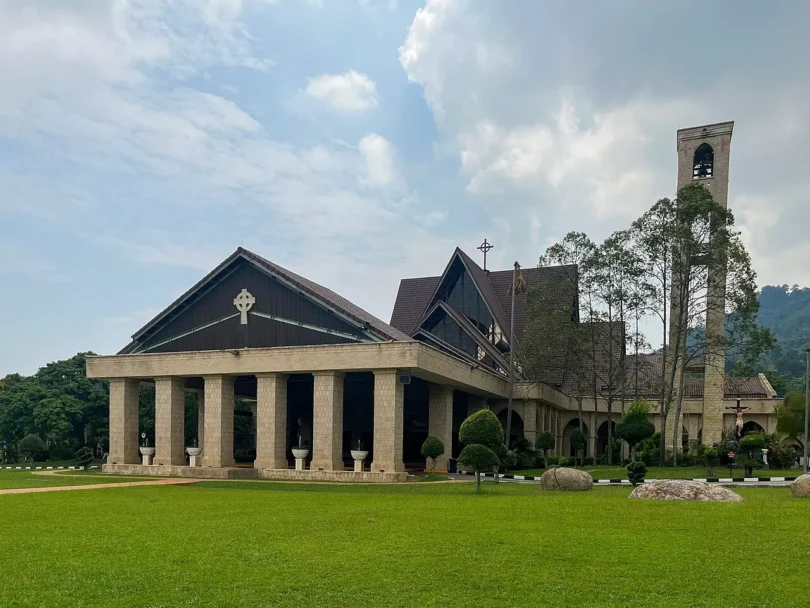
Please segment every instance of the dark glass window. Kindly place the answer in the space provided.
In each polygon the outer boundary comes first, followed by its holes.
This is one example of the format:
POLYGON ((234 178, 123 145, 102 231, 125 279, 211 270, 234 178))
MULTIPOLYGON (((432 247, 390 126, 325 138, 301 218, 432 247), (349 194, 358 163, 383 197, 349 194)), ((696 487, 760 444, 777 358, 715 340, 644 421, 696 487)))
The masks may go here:
POLYGON ((484 301, 462 263, 457 262, 452 270, 449 283, 442 299, 456 311, 464 314, 486 337, 490 332, 493 320, 484 301))
POLYGON ((442 340, 474 357, 478 355, 478 346, 474 339, 453 319, 443 310, 437 309, 431 316, 424 325, 425 329, 442 340))

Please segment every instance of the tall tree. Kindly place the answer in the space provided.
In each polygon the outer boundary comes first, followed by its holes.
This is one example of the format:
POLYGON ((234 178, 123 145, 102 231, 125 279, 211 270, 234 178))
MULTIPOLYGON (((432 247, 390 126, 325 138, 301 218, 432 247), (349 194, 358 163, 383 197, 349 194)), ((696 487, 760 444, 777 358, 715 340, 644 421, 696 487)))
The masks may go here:
POLYGON ((559 386, 565 384, 572 387, 577 404, 580 430, 584 429, 582 406, 583 398, 590 385, 589 377, 586 327, 578 322, 582 300, 589 302, 591 295, 589 289, 589 262, 596 248, 592 241, 583 233, 571 232, 559 242, 549 247, 539 260, 539 266, 577 265, 576 271, 561 273, 551 284, 539 289, 531 289, 527 295, 526 323, 518 357, 523 374, 530 380, 559 386))
MULTIPOLYGON (((654 294, 650 308, 663 322, 664 333, 661 407, 662 425, 661 458, 663 463, 666 452, 666 423, 672 411, 675 425, 680 418, 686 369, 694 365, 714 366, 729 351, 739 351, 751 358, 772 343, 770 332, 757 326, 756 317, 758 305, 754 271, 751 267, 750 258, 734 227, 733 213, 715 202, 708 190, 699 184, 680 189, 676 201, 662 199, 634 224, 635 236, 646 262, 646 281, 654 294), (721 328, 728 316, 730 322, 725 323, 725 331, 707 331, 707 321, 720 319, 721 328), (725 299, 706 296, 723 284, 725 289, 725 299)), ((680 433, 673 427, 672 454, 677 455, 680 433)))

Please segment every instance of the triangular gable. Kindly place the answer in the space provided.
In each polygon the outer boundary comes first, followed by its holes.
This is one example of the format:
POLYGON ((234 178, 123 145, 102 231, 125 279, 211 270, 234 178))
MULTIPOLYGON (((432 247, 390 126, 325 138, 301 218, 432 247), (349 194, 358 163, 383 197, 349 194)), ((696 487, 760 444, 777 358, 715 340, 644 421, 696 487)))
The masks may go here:
MULTIPOLYGON (((301 335, 311 335, 307 331, 329 335, 324 340, 312 343, 333 343, 337 340, 350 341, 376 342, 409 338, 331 291, 273 264, 246 250, 240 248, 168 307, 133 335, 133 341, 118 354, 143 352, 151 342, 151 349, 157 340, 165 340, 168 326, 177 326, 172 340, 197 331, 206 331, 214 325, 227 322, 230 328, 232 317, 239 314, 231 302, 238 292, 226 296, 224 308, 222 293, 205 301, 219 300, 219 307, 202 315, 196 311, 205 296, 234 280, 232 275, 249 269, 261 289, 271 285, 286 289, 300 299, 303 309, 310 312, 299 319, 295 314, 279 314, 269 306, 273 299, 268 296, 262 297, 262 306, 256 306, 247 314, 262 318, 261 324, 268 322, 299 328, 301 335)), ((284 346, 289 343, 289 336, 285 336, 284 346)), ((238 331, 238 326, 227 331, 238 331)))
POLYGON ((463 315, 454 310, 444 302, 440 300, 430 309, 423 322, 415 334, 427 334, 434 340, 439 341, 455 351, 462 353, 467 358, 477 363, 481 363, 480 359, 474 354, 467 351, 459 345, 452 344, 443 339, 428 328, 428 324, 437 312, 444 315, 459 329, 473 341, 471 342, 494 362, 494 367, 498 367, 502 370, 508 370, 508 364, 495 346, 463 315))
POLYGON ((461 249, 457 247, 446 267, 431 297, 427 308, 418 325, 421 326, 427 318, 443 290, 448 288, 452 268, 457 262, 462 265, 473 283, 491 315, 500 328, 503 335, 504 342, 509 345, 508 327, 505 321, 506 318, 483 270, 464 253, 461 249))

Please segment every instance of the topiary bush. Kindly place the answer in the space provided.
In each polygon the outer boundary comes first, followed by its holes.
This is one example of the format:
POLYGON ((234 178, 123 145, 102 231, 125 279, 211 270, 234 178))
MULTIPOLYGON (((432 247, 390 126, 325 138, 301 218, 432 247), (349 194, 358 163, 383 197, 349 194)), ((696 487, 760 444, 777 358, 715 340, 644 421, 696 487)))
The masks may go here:
POLYGON ((559 458, 559 466, 564 467, 570 467, 573 463, 574 465, 574 459, 571 457, 567 456, 563 456, 559 458))
POLYGON ((476 412, 463 421, 459 431, 459 441, 467 445, 478 444, 486 446, 493 450, 502 444, 504 439, 503 429, 497 417, 492 411, 486 409, 476 412))
POLYGON ((720 460, 720 452, 718 448, 712 447, 707 447, 703 452, 703 462, 707 469, 707 476, 714 477, 713 468, 719 464, 720 460))
POLYGON ((580 463, 582 463, 583 455, 586 443, 586 439, 582 429, 576 428, 571 431, 570 439, 571 445, 574 452, 580 459, 580 463))
POLYGON ((753 469, 758 463, 756 456, 760 454, 762 450, 765 446, 767 441, 767 437, 765 433, 757 432, 750 432, 741 438, 738 443, 738 448, 743 455, 736 460, 745 467, 746 476, 753 476, 753 469))
POLYGON ((543 461, 543 468, 548 468, 549 461, 548 458, 548 451, 554 449, 555 445, 555 438, 553 434, 549 432, 542 432, 537 436, 535 444, 536 449, 542 451, 543 461))
POLYGON ((642 483, 647 473, 647 466, 642 461, 635 461, 626 466, 627 476, 633 486, 636 486, 642 483))
MULTIPOLYGON (((648 445, 644 443, 649 441, 656 435, 653 423, 649 421, 647 417, 651 409, 651 405, 647 400, 640 398, 633 401, 620 422, 616 425, 615 432, 616 436, 628 443, 631 453, 631 460, 636 460, 636 449, 639 444, 643 445, 650 453, 654 450, 660 451, 659 445, 648 445)), ((646 460, 642 455, 642 460, 646 460)), ((647 457, 651 459, 651 455, 647 457)))
POLYGON ((457 461, 474 469, 476 476, 476 492, 480 493, 481 486, 480 473, 483 470, 491 470, 496 468, 499 464, 499 460, 495 452, 487 446, 480 444, 472 444, 464 447, 459 456, 457 461))
POLYGON ((93 459, 93 454, 92 450, 88 446, 84 446, 75 453, 76 463, 77 466, 87 471, 93 459))
POLYGON ((19 443, 18 447, 20 452, 26 460, 30 460, 32 462, 41 454, 46 452, 47 448, 43 441, 35 434, 28 434, 19 443))
POLYGON ((431 469, 431 475, 435 475, 436 459, 444 454, 445 448, 443 442, 435 436, 429 435, 423 444, 421 450, 422 457, 431 459, 432 466, 431 469))

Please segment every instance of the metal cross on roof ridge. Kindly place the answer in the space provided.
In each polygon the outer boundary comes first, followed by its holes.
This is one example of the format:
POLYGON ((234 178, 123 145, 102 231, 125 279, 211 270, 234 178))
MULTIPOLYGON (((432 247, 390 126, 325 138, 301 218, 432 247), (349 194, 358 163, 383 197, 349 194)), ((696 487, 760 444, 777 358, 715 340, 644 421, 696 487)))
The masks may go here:
POLYGON ((483 252, 483 259, 484 257, 483 266, 483 270, 487 271, 486 270, 486 264, 487 254, 494 246, 488 242, 486 237, 483 242, 477 249, 483 252))

